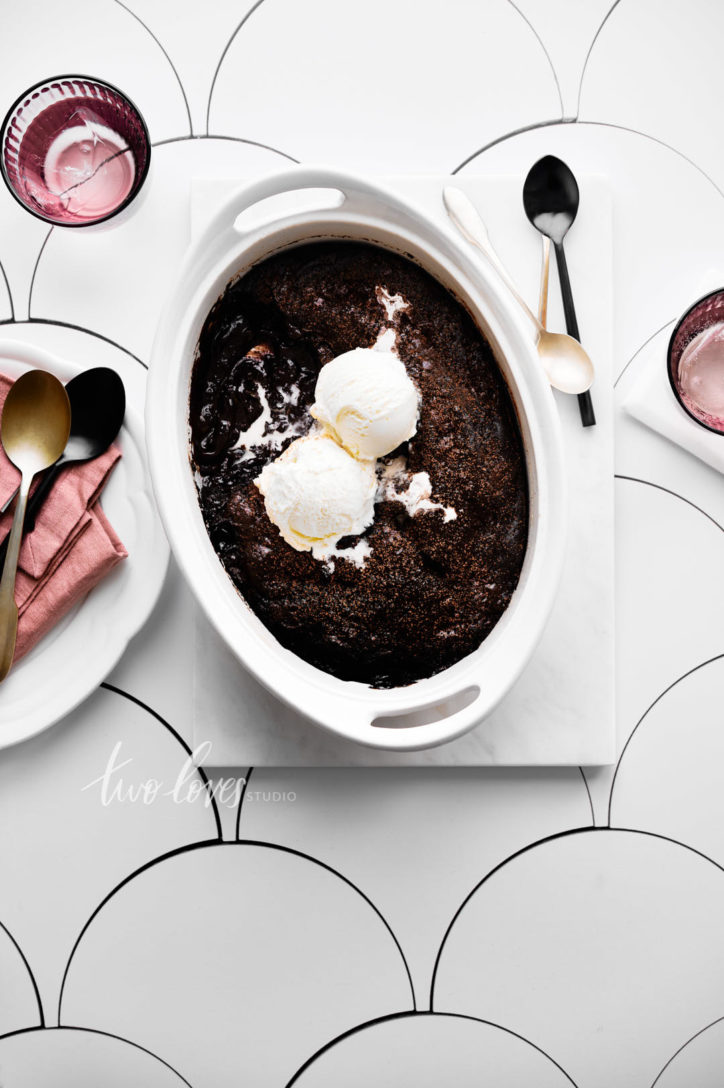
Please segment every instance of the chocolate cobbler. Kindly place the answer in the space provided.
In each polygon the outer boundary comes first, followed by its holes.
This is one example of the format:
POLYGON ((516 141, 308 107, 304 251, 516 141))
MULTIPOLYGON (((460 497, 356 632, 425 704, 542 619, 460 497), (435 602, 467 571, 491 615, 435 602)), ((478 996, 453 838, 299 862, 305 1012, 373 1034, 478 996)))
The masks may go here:
POLYGON ((191 455, 202 513, 214 549, 243 598, 283 646, 333 676, 382 688, 403 685, 437 673, 476 649, 502 616, 518 583, 528 539, 528 488, 522 440, 511 398, 487 341, 462 305, 415 262, 376 246, 348 241, 319 241, 286 250, 266 259, 229 285, 210 312, 201 333, 191 381, 190 412, 191 455), (381 485, 360 563, 359 537, 340 539, 334 560, 326 562, 290 546, 270 520, 255 479, 290 443, 317 426, 309 413, 320 369, 334 358, 358 347, 372 347, 381 341, 393 345, 419 393, 419 417, 415 436, 376 465, 382 479, 387 465, 403 465, 408 475, 425 472, 430 478, 433 502, 414 511, 381 485), (405 304, 391 307, 384 302, 398 295, 405 304))

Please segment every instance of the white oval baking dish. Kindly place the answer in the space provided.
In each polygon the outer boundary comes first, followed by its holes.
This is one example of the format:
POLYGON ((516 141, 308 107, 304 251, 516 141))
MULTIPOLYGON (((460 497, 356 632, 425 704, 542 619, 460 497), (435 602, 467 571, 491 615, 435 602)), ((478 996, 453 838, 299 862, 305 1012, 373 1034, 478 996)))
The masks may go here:
POLYGON ((529 325, 494 274, 453 232, 453 228, 367 180, 325 168, 299 167, 252 182, 229 199, 190 248, 160 320, 153 351, 147 391, 147 440, 152 477, 159 508, 175 557, 206 615, 240 661, 267 688, 317 724, 350 740, 377 748, 408 751, 439 745, 460 735, 487 716, 516 680, 531 655, 548 619, 559 581, 566 536, 565 486, 560 426, 554 400, 539 363, 529 325), (379 691, 355 682, 342 681, 314 667, 280 645, 237 592, 212 547, 202 519, 189 460, 188 402, 190 375, 200 331, 207 314, 230 280, 279 249, 324 237, 368 240, 412 257, 441 282, 466 306, 492 345, 518 412, 526 452, 530 497, 529 543, 519 584, 505 615, 477 650, 439 674, 405 687, 379 691), (245 228, 236 223, 242 212, 270 196, 320 189, 328 207, 287 211, 270 222, 257 220, 245 228))

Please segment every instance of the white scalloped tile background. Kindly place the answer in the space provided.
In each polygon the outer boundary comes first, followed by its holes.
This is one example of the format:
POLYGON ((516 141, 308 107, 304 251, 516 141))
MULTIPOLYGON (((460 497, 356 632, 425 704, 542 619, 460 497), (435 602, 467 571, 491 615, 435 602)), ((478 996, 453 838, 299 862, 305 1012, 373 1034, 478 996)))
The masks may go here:
MULTIPOLYGON (((0 759, 0 1084, 28 1088, 275 1086, 438 1085, 719 1088, 724 1060, 722 633, 724 487, 718 473, 617 411, 617 596, 619 765, 614 770, 252 771, 240 806, 225 802, 188 762, 191 603, 173 567, 157 610, 105 686, 62 724, 0 759), (102 803, 98 779, 115 749, 124 785, 157 781, 159 797, 102 803), (174 783, 194 802, 174 803, 174 783)), ((202 6, 158 0, 33 0, 1 11, 0 104, 5 108, 35 80, 74 70, 107 78, 131 94, 149 123, 154 143, 152 173, 136 215, 117 227, 112 265, 94 233, 47 229, 0 190, 0 320, 4 332, 92 363, 115 365, 140 399, 158 307, 188 237, 187 187, 191 177, 262 173, 293 159, 320 160, 380 173, 460 170, 523 175, 541 153, 560 154, 575 170, 607 176, 614 199, 615 357, 619 408, 649 351, 664 349, 668 331, 724 250, 724 161, 718 130, 724 8, 714 0, 662 6, 651 0, 370 0, 219 0, 202 6)))

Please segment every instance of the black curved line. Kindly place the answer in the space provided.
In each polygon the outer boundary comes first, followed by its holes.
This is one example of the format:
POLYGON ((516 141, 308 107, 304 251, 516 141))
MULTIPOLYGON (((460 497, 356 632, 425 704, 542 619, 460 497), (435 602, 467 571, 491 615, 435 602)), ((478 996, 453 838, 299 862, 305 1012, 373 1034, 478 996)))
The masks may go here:
POLYGON ((460 903, 446 929, 436 956, 430 986, 430 1012, 434 1011, 434 994, 438 969, 443 950, 453 927, 469 902, 483 884, 493 877, 500 869, 532 850, 551 842, 571 836, 584 834, 599 833, 608 829, 596 827, 580 827, 557 832, 525 845, 494 866, 471 890, 460 903))
POLYGON ((0 326, 7 325, 46 325, 57 326, 70 329, 95 337, 112 346, 127 355, 148 371, 148 365, 131 351, 110 338, 98 332, 74 323, 51 318, 40 318, 30 317, 22 321, 0 320, 0 326))
POLYGON ((55 1029, 51 1026, 42 1026, 36 1025, 34 1026, 21 1028, 0 1034, 0 1041, 16 1036, 34 1033, 41 1031, 50 1031, 55 1029))
MULTIPOLYGON (((36 277, 40 261, 54 228, 51 226, 39 250, 33 270, 28 297, 28 321, 12 322, 18 324, 29 324, 36 323, 57 325, 92 335, 96 337, 126 353, 148 371, 148 365, 132 352, 107 336, 71 322, 67 322, 56 319, 35 318, 32 314, 32 300, 36 277)), ((0 322, 0 324, 7 324, 11 322, 0 322)))
POLYGON ((28 320, 32 320, 31 315, 32 297, 38 268, 40 260, 51 235, 53 233, 54 227, 51 225, 39 249, 33 269, 29 290, 27 304, 28 320))
MULTIPOLYGON (((128 700, 147 712, 169 731, 190 758, 193 758, 193 751, 182 736, 160 714, 137 697, 103 680, 99 686, 128 700)), ((195 765, 195 769, 204 784, 210 803, 216 825, 218 840, 222 842, 222 825, 215 797, 208 778, 203 767, 195 765)))
POLYGON ((259 141, 254 140, 231 135, 215 134, 193 134, 189 136, 172 137, 157 141, 151 144, 154 149, 169 144, 201 140, 220 140, 241 143, 267 150, 277 154, 298 165, 300 161, 289 154, 277 148, 259 141))
POLYGON ((697 163, 672 145, 657 137, 637 129, 615 123, 589 120, 577 121, 554 119, 531 124, 512 131, 497 138, 471 154, 453 170, 451 174, 456 174, 477 157, 496 145, 529 131, 533 131, 541 128, 575 124, 581 126, 586 125, 609 128, 619 131, 628 132, 649 140, 669 150, 689 164, 709 182, 720 196, 724 197, 724 192, 707 172, 702 169, 697 163))
POLYGON ((553 119, 536 122, 521 127, 504 134, 496 138, 472 153, 451 171, 451 175, 455 175, 474 159, 493 147, 510 139, 530 131, 534 131, 541 128, 571 124, 575 122, 560 118, 553 119))
POLYGON ((586 120, 576 122, 577 124, 611 128, 622 131, 629 132, 650 140, 665 148, 683 159, 705 178, 715 189, 720 196, 724 197, 724 191, 704 169, 686 154, 667 142, 651 134, 631 127, 603 121, 586 120))
POLYGON ((671 837, 643 829, 605 826, 606 827, 576 828, 567 830, 547 836, 522 848, 501 862, 481 879, 459 906, 446 930, 435 960, 430 992, 430 1011, 434 1011, 434 992, 437 974, 443 950, 453 928, 465 908, 477 891, 495 875, 502 868, 528 852, 556 841, 577 835, 596 834, 624 834, 639 835, 663 841, 688 851, 703 860, 710 863, 724 874, 724 866, 698 849, 671 837))
POLYGON ((192 133, 188 135, 169 137, 160 140, 152 141, 151 146, 154 149, 170 144, 193 141, 207 138, 205 136, 192 133))
POLYGON ((452 1012, 442 1012, 420 1011, 411 1013, 405 1012, 390 1014, 364 1022, 343 1033, 323 1046, 300 1067, 284 1088, 291 1088, 307 1070, 313 1064, 325 1053, 354 1035, 392 1021, 428 1018, 443 1019, 457 1019, 488 1026, 504 1032, 527 1044, 548 1060, 563 1074, 573 1087, 578 1087, 563 1067, 550 1055, 539 1046, 517 1032, 500 1024, 467 1014, 452 1012))
POLYGON ((556 70, 549 53, 538 31, 526 14, 518 7, 514 0, 508 0, 509 4, 524 21, 532 32, 546 57, 552 73, 557 91, 561 112, 561 121, 564 117, 564 104, 560 85, 556 70))
MULTIPOLYGON (((561 90, 556 71, 546 47, 536 29, 527 17, 517 6, 514 0, 508 0, 509 4, 521 17, 533 33, 546 56, 552 72, 558 95, 561 108, 561 117, 557 119, 526 126, 508 135, 514 135, 532 128, 536 128, 546 124, 565 123, 563 115, 564 110, 561 90)), ((234 40, 244 25, 255 11, 260 7, 264 0, 257 0, 242 19, 233 32, 224 48, 215 69, 210 88, 207 106, 206 123, 206 137, 210 136, 209 130, 211 105, 216 83, 221 66, 234 40)), ((487 145, 482 151, 508 137, 503 136, 487 145)), ((462 168, 467 163, 463 162, 453 173, 462 168)), ((292 159, 297 162, 300 160, 292 159)))
POLYGON ((193 126, 189 104, 186 93, 178 72, 170 56, 158 38, 143 20, 130 8, 120 0, 115 0, 116 3, 132 17, 143 27, 160 49, 171 68, 175 77, 182 95, 187 115, 190 135, 193 131, 193 126))
POLYGON ((428 1013, 403 1011, 384 1015, 354 1026, 328 1042, 321 1047, 309 1058, 303 1064, 286 1084, 284 1088, 291 1088, 307 1070, 313 1064, 326 1052, 362 1031, 393 1021, 428 1015, 437 1015, 428 1013))
MULTIPOLYGON (((724 654, 715 656, 696 666, 678 678, 654 699, 634 727, 626 741, 620 754, 614 772, 609 793, 607 817, 607 827, 611 827, 611 819, 613 795, 620 767, 624 756, 635 734, 645 718, 653 708, 674 686, 697 670, 717 660, 724 654)), ((690 506, 705 517, 718 529, 724 532, 724 526, 720 525, 710 514, 687 498, 672 490, 654 482, 620 474, 616 474, 615 478, 631 482, 635 482, 659 490, 676 498, 690 506)))
POLYGON ((583 767, 579 766, 578 769, 583 780, 591 813, 591 827, 595 827, 595 812, 591 794, 588 781, 584 771, 583 767))
POLYGON ((488 1025, 503 1031, 525 1043, 542 1055, 554 1065, 566 1078, 574 1088, 578 1088, 570 1075, 556 1060, 541 1047, 516 1031, 498 1023, 471 1016, 466 1014, 462 1014, 451 1012, 446 1013, 430 1014, 433 1015, 442 1015, 462 1019, 470 1020, 488 1025))
POLYGON ((714 517, 693 502, 687 498, 672 490, 654 482, 622 474, 615 474, 614 478, 630 482, 635 482, 659 490, 676 498, 690 506, 710 521, 720 530, 724 532, 724 527, 717 522, 714 517))
POLYGON ((652 1083, 651 1088, 655 1088, 661 1077, 666 1070, 678 1056, 681 1052, 700 1036, 713 1027, 720 1023, 724 1022, 724 1017, 719 1017, 698 1031, 681 1046, 668 1060, 657 1075, 655 1079, 652 1083))
POLYGON ((249 767, 247 770, 244 783, 242 789, 239 800, 236 817, 235 838, 236 842, 240 841, 240 831, 241 811, 244 799, 247 789, 249 781, 254 771, 254 767, 249 767))
POLYGON ((4 932, 17 952, 26 970, 31 982, 38 1007, 40 1022, 39 1028, 45 1028, 45 1022, 44 1011, 39 989, 34 974, 26 957, 22 949, 12 934, 2 922, 0 922, 0 930, 4 932))
POLYGON ((130 882, 152 867, 166 861, 175 856, 199 849, 226 845, 218 839, 189 843, 150 860, 129 874, 107 894, 95 908, 81 929, 73 945, 63 973, 58 1000, 58 1026, 63 1028, 62 1017, 62 1006, 65 987, 69 970, 76 952, 86 932, 94 920, 107 903, 130 882))
POLYGON ((15 311, 13 297, 8 278, 3 264, 0 261, 0 273, 2 276, 6 289, 10 306, 11 316, 10 320, 14 322, 15 316, 15 311))
POLYGON ((614 828, 604 828, 598 829, 610 834, 621 833, 637 835, 641 835, 658 840, 667 842, 672 845, 688 851, 704 861, 708 862, 724 874, 724 865, 704 853, 700 850, 688 844, 669 836, 643 829, 635 828, 616 827, 614 828))
POLYGON ((724 652, 696 665, 675 680, 657 696, 645 711, 634 727, 624 745, 616 765, 609 792, 608 809, 608 821, 607 826, 611 828, 613 796, 621 764, 632 740, 645 719, 657 704, 675 687, 684 680, 701 669, 724 658, 724 652))
POLYGON ((589 46, 581 72, 579 83, 576 107, 576 120, 578 120, 580 113, 581 96, 584 79, 591 54, 600 34, 611 15, 620 2, 620 0, 614 0, 613 4, 607 12, 597 30, 589 46))
POLYGON ((234 40, 241 29, 255 11, 260 7, 264 0, 257 0, 246 13, 231 35, 222 52, 217 63, 213 76, 208 96, 206 116, 206 134, 209 135, 209 128, 211 104, 216 83, 221 66, 234 40))
POLYGON ((259 141, 227 135, 217 134, 207 134, 198 138, 214 140, 212 139, 231 141, 244 143, 253 146, 268 150, 281 156, 298 165, 302 161, 277 148, 259 141))
POLYGON ((129 1039, 111 1032, 99 1029, 89 1028, 77 1025, 55 1025, 46 1027, 23 1028, 0 1035, 0 1042, 19 1035, 41 1032, 67 1031, 100 1036, 114 1039, 141 1051, 157 1061, 171 1071, 188 1088, 194 1088, 186 1078, 168 1062, 146 1047, 129 1039))
POLYGON ((619 382, 630 366, 651 341, 667 328, 676 318, 668 321, 648 337, 636 350, 626 363, 613 383, 615 389, 619 382))
POLYGON ((304 852, 291 847, 259 840, 240 839, 236 845, 243 845, 266 848, 293 855, 313 863, 334 875, 350 887, 372 908, 384 925, 392 939, 398 951, 406 972, 411 994, 412 1004, 412 1012, 417 1011, 416 995, 409 966, 399 941, 392 928, 380 910, 370 898, 349 878, 329 864, 304 852))
POLYGON ((416 1011, 415 995, 410 970, 398 940, 389 924, 374 903, 350 880, 329 865, 301 851, 288 847, 256 840, 224 841, 218 838, 184 845, 148 861, 129 874, 105 896, 95 908, 83 926, 73 945, 63 973, 58 1000, 58 1026, 62 1026, 62 1006, 67 978, 73 959, 84 936, 95 919, 109 901, 127 885, 153 867, 174 858, 200 849, 217 848, 232 849, 240 845, 274 850, 302 858, 331 873, 354 890, 372 909, 382 922, 390 935, 399 953, 406 971, 412 999, 412 1012, 416 1011))

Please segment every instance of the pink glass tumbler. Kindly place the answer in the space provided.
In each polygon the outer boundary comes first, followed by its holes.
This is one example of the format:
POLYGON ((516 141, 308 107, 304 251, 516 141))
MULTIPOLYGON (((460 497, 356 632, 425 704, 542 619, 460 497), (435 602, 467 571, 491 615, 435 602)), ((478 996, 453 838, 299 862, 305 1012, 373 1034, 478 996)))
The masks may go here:
POLYGON ((146 178, 150 160, 150 139, 146 125, 135 106, 118 90, 105 82, 81 76, 66 76, 43 81, 24 93, 10 109, 2 128, 0 165, 4 179, 12 193, 26 209, 47 222, 64 226, 85 226, 100 223, 117 214, 133 200, 146 178))
POLYGON ((703 297, 690 307, 676 325, 670 338, 667 355, 667 371, 673 393, 683 410, 699 425, 717 434, 724 434, 724 290, 719 289, 703 297))

